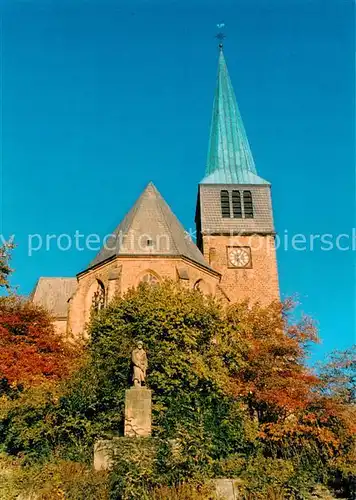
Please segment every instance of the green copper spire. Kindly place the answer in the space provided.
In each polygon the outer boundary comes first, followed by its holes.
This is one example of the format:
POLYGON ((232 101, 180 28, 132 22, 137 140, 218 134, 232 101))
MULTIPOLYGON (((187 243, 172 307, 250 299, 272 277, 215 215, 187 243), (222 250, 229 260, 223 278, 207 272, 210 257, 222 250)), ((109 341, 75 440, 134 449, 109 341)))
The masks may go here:
POLYGON ((220 45, 220 50, 218 70, 217 87, 215 95, 211 128, 208 159, 205 178, 200 182, 206 184, 268 184, 268 182, 258 176, 245 130, 239 110, 233 88, 224 57, 222 45, 220 45))

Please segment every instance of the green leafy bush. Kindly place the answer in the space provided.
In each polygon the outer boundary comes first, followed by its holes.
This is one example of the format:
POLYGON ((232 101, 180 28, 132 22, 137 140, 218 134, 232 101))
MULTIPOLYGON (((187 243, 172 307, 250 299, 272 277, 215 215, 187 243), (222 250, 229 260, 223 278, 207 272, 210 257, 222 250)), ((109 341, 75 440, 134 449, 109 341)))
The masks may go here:
POLYGON ((36 387, 29 388, 17 394, 12 398, 2 397, 0 407, 0 441, 4 450, 13 455, 24 454, 26 455, 27 460, 48 458, 52 452, 55 441, 55 410, 58 397, 58 389, 52 385, 44 385, 36 387))

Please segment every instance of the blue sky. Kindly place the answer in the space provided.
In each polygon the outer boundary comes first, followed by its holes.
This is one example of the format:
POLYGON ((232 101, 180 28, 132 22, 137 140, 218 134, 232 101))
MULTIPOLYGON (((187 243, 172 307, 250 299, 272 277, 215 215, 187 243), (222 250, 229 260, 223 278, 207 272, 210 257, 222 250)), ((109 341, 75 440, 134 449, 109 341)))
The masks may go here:
MULTIPOLYGON (((2 24, 2 207, 1 234, 14 234, 18 245, 12 262, 16 270, 13 279, 22 294, 29 293, 39 276, 71 276, 84 269, 94 255, 89 251, 41 250, 28 257, 28 234, 97 234, 103 236, 112 231, 131 206, 148 181, 153 181, 187 229, 193 228, 197 184, 204 174, 218 54, 214 37, 217 22, 226 22, 225 55, 259 174, 271 181, 276 227, 281 236, 299 234, 352 234, 355 222, 354 37, 354 3, 350 0, 188 0, 72 1, 65 0, 19 1, 1 0, 0 5, 2 24)), ((323 343, 314 350, 314 360, 333 349, 346 347, 355 341, 355 252, 338 250, 324 251, 316 244, 313 251, 279 250, 278 255, 282 295, 299 294, 300 310, 312 315, 318 322, 323 343)))

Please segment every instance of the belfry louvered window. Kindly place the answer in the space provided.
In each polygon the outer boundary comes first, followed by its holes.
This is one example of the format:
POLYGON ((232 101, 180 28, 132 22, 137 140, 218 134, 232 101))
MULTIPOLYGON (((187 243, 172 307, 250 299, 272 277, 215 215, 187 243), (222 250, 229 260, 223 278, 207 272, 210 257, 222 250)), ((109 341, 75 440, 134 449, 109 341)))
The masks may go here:
POLYGON ((230 218, 230 205, 229 192, 226 190, 222 190, 220 194, 221 200, 221 209, 222 217, 225 218, 230 218))
POLYGON ((254 218, 253 205, 252 195, 251 191, 243 191, 243 197, 244 213, 244 217, 247 218, 254 218))
POLYGON ((241 198, 240 191, 234 190, 232 192, 232 199, 233 217, 236 218, 242 218, 242 213, 241 198))

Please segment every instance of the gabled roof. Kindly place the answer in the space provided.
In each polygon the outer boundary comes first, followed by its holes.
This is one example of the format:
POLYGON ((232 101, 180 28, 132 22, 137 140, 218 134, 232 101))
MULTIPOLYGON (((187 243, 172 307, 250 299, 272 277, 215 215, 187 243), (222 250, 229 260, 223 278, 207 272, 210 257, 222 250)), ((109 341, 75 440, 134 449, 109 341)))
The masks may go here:
POLYGON ((184 257, 216 273, 208 264, 203 255, 194 243, 154 185, 149 183, 132 208, 112 234, 104 246, 90 264, 88 269, 116 256, 179 256, 184 257))
POLYGON ((220 49, 217 84, 214 103, 210 137, 208 158, 205 176, 201 183, 206 184, 270 184, 257 175, 255 164, 238 106, 234 91, 228 71, 222 48, 220 49))
POLYGON ((75 291, 77 286, 77 278, 61 278, 41 277, 36 284, 34 289, 32 292, 30 297, 33 302, 42 306, 45 308, 57 318, 63 318, 67 317, 68 309, 68 301, 75 291))

